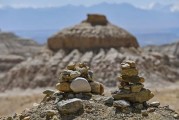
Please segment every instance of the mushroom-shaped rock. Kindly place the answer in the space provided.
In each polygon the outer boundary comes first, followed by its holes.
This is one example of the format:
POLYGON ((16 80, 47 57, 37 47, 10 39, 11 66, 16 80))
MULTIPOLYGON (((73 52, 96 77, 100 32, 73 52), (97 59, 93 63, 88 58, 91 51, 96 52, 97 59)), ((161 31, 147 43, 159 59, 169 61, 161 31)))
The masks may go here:
POLYGON ((66 28, 52 36, 48 39, 48 46, 51 50, 56 51, 58 51, 60 49, 83 49, 81 50, 95 48, 97 49, 100 48, 108 48, 115 47, 113 48, 126 47, 135 47, 135 48, 139 47, 139 45, 135 37, 124 29, 114 25, 108 22, 107 18, 103 15, 97 14, 88 14, 88 18, 79 24, 72 27, 66 28))

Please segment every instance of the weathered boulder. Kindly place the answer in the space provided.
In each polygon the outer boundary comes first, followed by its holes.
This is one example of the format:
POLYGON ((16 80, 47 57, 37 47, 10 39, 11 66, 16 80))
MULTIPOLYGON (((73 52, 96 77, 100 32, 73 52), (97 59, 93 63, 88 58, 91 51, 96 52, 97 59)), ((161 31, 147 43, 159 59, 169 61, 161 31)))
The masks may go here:
POLYGON ((75 98, 73 99, 71 99, 58 102, 57 105, 58 110, 63 114, 69 114, 74 113, 82 109, 83 109, 83 104, 82 100, 75 98))

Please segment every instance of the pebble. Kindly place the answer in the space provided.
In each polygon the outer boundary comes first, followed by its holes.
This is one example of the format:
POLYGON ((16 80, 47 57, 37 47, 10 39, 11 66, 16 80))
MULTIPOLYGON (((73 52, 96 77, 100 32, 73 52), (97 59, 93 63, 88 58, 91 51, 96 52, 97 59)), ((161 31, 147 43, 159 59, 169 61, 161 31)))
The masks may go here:
POLYGON ((12 117, 8 117, 7 120, 13 120, 13 118, 12 117))
POLYGON ((57 116, 53 116, 52 120, 59 120, 57 116))
POLYGON ((56 92, 53 90, 46 90, 42 92, 44 93, 42 94, 47 94, 45 95, 50 96, 54 94, 56 92))
POLYGON ((131 104, 127 101, 123 100, 118 100, 113 102, 113 106, 121 108, 129 107, 130 105, 131 104))
POLYGON ((91 92, 96 94, 100 94, 100 83, 98 82, 94 82, 96 81, 92 82, 89 83, 91 87, 91 92))
POLYGON ((66 82, 61 82, 63 83, 57 83, 56 85, 56 89, 63 92, 71 92, 72 91, 70 87, 70 83, 66 82))
POLYGON ((174 114, 174 116, 173 117, 177 119, 179 118, 179 115, 178 114, 174 114))
POLYGON ((91 82, 93 78, 93 71, 89 70, 88 71, 88 78, 91 82))
POLYGON ((80 72, 76 71, 72 71, 70 74, 71 79, 73 79, 78 77, 82 74, 80 72))
POLYGON ((56 113, 56 111, 54 110, 46 110, 45 113, 46 111, 46 115, 50 117, 51 116, 55 115, 56 113))
POLYGON ((122 69, 126 69, 130 68, 130 65, 125 63, 126 64, 123 64, 121 65, 122 69))
POLYGON ((141 114, 142 112, 142 116, 148 116, 148 112, 146 110, 142 110, 141 114))
POLYGON ((113 103, 114 99, 111 97, 106 97, 104 100, 105 104, 113 105, 113 103))
POLYGON ((153 112, 157 109, 153 108, 148 108, 147 111, 149 112, 153 112))
POLYGON ((62 73, 62 75, 71 75, 69 74, 74 71, 71 70, 64 70, 62 73))
POLYGON ((140 92, 141 90, 144 86, 143 84, 134 84, 132 85, 131 86, 131 92, 140 92))
POLYGON ((69 63, 71 64, 67 65, 67 69, 72 70, 76 69, 75 68, 75 64, 73 63, 69 63))
POLYGON ((135 61, 129 60, 127 60, 126 63, 127 63, 131 66, 129 67, 133 67, 134 69, 135 65, 135 61))
POLYGON ((91 92, 91 87, 87 80, 86 79, 81 77, 78 77, 72 81, 70 85, 70 87, 72 90, 72 91, 77 93, 82 92, 91 92))
POLYGON ((28 117, 23 118, 23 120, 30 120, 30 116, 26 116, 28 117))
POLYGON ((128 69, 123 69, 122 68, 121 75, 128 76, 137 76, 138 74, 138 70, 134 68, 130 68, 128 69))
POLYGON ((160 102, 156 101, 149 104, 151 105, 149 106, 154 107, 158 107, 160 104, 160 102))
POLYGON ((39 106, 39 104, 37 103, 33 103, 34 108, 35 107, 39 106))

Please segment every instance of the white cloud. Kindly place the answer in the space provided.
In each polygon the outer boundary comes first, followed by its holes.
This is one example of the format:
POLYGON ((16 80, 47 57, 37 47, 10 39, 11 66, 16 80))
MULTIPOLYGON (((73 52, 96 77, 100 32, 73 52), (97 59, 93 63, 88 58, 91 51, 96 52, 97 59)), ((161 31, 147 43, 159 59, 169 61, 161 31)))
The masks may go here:
POLYGON ((147 10, 158 9, 162 7, 162 5, 160 3, 156 2, 153 2, 149 3, 149 4, 145 6, 142 6, 139 8, 147 10))
POLYGON ((170 9, 172 13, 173 12, 179 12, 179 4, 175 4, 173 5, 172 5, 170 9))

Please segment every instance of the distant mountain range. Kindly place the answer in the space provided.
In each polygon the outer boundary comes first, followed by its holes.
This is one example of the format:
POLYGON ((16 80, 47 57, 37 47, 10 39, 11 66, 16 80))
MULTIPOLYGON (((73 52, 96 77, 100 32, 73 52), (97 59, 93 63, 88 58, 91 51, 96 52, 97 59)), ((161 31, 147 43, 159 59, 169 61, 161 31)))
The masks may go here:
POLYGON ((114 4, 102 3, 100 4, 88 7, 82 6, 75 6, 69 5, 61 7, 43 8, 21 8, 17 9, 17 8, 6 7, 0 9, 0 29, 7 31, 12 31, 23 37, 29 37, 36 40, 40 43, 45 43, 47 38, 55 32, 65 27, 71 26, 80 22, 86 18, 86 13, 99 13, 104 14, 109 18, 110 22, 124 28, 135 35, 138 39, 141 46, 152 44, 161 44, 175 41, 179 39, 179 12, 175 12, 170 9, 172 5, 164 6, 154 7, 150 9, 146 9, 138 8, 126 3, 120 4, 114 4))

